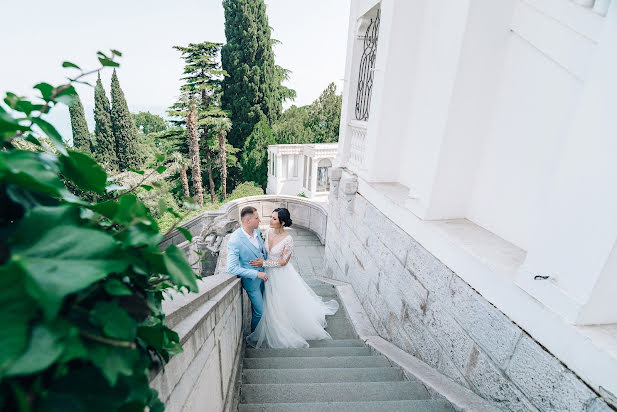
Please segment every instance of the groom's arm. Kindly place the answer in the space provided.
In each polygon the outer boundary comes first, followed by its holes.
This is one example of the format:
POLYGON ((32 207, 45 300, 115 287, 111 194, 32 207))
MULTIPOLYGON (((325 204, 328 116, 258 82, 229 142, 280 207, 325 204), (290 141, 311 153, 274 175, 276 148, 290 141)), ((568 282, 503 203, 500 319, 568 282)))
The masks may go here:
POLYGON ((239 249, 235 242, 229 242, 227 246, 227 272, 231 274, 239 276, 243 278, 253 279, 257 278, 258 274, 258 270, 244 268, 240 265, 239 260, 239 249))

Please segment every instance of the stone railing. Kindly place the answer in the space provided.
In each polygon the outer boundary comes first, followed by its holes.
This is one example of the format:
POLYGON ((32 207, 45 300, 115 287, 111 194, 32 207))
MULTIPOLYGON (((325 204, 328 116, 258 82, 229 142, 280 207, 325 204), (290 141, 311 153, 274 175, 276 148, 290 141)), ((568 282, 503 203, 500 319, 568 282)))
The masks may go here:
POLYGON ((241 287, 239 278, 223 273, 198 281, 200 292, 186 295, 175 293, 172 299, 166 299, 163 303, 163 308, 166 314, 165 324, 179 334, 183 352, 172 357, 163 370, 159 371, 151 377, 151 386, 159 392, 160 399, 165 403, 166 411, 200 410, 217 411, 231 411, 236 409, 237 389, 236 383, 242 359, 243 340, 246 325, 250 325, 250 305, 246 294, 241 287))
POLYGON ((367 126, 366 122, 352 120, 349 124, 351 133, 350 136, 349 152, 348 157, 348 166, 351 170, 356 171, 363 170, 365 166, 365 154, 366 146, 367 126))

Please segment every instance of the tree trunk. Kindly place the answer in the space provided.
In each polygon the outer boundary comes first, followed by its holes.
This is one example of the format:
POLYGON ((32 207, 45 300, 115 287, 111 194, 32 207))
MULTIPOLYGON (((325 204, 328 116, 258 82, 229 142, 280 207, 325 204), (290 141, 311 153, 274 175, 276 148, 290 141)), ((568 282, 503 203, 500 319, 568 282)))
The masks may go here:
POLYGON ((196 110, 194 106, 190 106, 186 122, 189 140, 189 146, 192 163, 192 177, 196 201, 201 207, 203 204, 203 191, 201 174, 199 150, 199 139, 197 131, 197 121, 196 110))
POLYGON ((220 154, 221 170, 222 190, 223 200, 225 200, 227 196, 226 192, 227 186, 227 170, 225 136, 224 131, 220 131, 218 134, 219 150, 220 154))
POLYGON ((182 186, 184 194, 185 197, 190 198, 189 184, 188 181, 186 170, 186 169, 183 165, 180 167, 180 171, 182 186))
POLYGON ((215 190, 214 185, 213 174, 212 170, 210 153, 209 150, 206 154, 207 165, 207 169, 209 178, 209 182, 211 199, 212 203, 216 202, 215 190))

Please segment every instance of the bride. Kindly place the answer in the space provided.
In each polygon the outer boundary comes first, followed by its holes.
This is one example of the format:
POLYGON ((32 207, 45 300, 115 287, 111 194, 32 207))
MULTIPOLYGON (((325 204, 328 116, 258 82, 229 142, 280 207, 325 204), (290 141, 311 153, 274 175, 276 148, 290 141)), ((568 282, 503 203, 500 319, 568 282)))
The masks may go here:
POLYGON ((265 285, 263 315, 254 332, 247 337, 247 343, 252 347, 289 348, 297 348, 308 347, 307 340, 331 339, 331 336, 323 329, 327 326, 325 316, 335 314, 339 307, 338 302, 334 300, 323 302, 304 281, 299 274, 289 262, 293 251, 293 239, 283 228, 292 226, 292 221, 288 210, 284 208, 278 208, 273 211, 270 221, 270 229, 266 232, 265 241, 268 260, 257 259, 250 262, 255 267, 264 266, 269 279, 265 285))

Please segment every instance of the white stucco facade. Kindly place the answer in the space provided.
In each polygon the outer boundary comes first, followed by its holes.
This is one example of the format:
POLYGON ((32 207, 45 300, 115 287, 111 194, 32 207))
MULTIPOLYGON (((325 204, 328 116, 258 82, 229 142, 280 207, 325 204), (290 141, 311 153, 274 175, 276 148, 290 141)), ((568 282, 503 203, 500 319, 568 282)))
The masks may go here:
POLYGON ((617 272, 617 16, 616 0, 420 0, 352 0, 339 149, 334 165, 344 170, 341 186, 349 183, 366 200, 579 376, 596 391, 608 399, 617 394, 617 272), (380 13, 367 118, 358 115, 358 99, 366 85, 359 81, 365 62, 367 31, 380 13))
POLYGON ((327 202, 330 185, 330 171, 337 153, 338 143, 320 143, 318 144, 281 144, 268 146, 268 182, 266 190, 266 194, 289 195, 296 196, 301 194, 318 202, 327 202))

